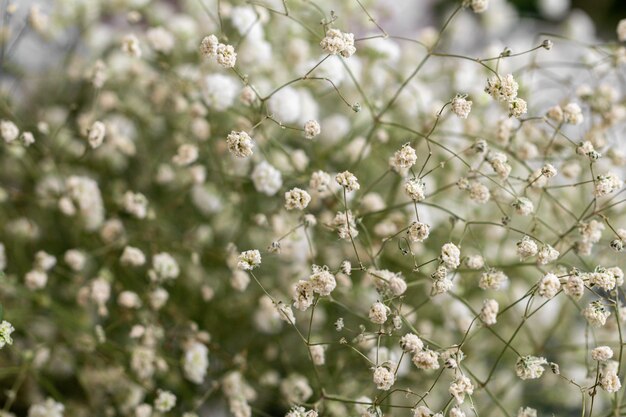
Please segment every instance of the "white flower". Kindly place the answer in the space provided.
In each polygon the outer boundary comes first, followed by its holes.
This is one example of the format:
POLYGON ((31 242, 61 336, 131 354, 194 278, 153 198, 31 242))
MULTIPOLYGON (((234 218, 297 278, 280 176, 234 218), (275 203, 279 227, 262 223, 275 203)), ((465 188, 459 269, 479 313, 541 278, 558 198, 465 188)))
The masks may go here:
POLYGON ((512 205, 516 210, 517 214, 525 216, 532 214, 534 210, 534 206, 532 202, 528 198, 524 197, 519 197, 512 205))
POLYGON ((321 196, 325 196, 330 192, 329 188, 331 181, 331 176, 326 172, 320 170, 312 173, 309 183, 309 188, 312 192, 320 194, 321 196))
POLYGON ((546 117, 560 124, 563 120, 563 109, 558 105, 551 107, 546 113, 546 117))
POLYGON ((0 120, 0 134, 6 143, 10 143, 17 139, 19 135, 19 130, 17 126, 11 121, 5 120, 0 120))
POLYGON ((518 118, 527 113, 527 105, 526 101, 518 97, 517 97, 509 102, 508 106, 509 112, 509 116, 518 118))
POLYGON ((371 307, 369 313, 369 317, 370 321, 376 324, 383 324, 387 321, 388 315, 390 311, 389 307, 380 302, 375 302, 371 307))
POLYGON ((550 299, 554 297, 558 293, 561 288, 560 280, 554 273, 548 273, 543 276, 538 285, 538 294, 543 297, 550 299))
POLYGON ((481 13, 485 12, 488 8, 489 2, 489 0, 465 0, 464 2, 464 6, 466 7, 470 7, 474 13, 481 13))
POLYGON ((151 28, 146 31, 146 36, 147 40, 150 45, 155 51, 160 52, 166 54, 170 53, 173 49, 175 45, 175 37, 169 31, 162 27, 154 27, 156 28, 151 28))
POLYGON ((237 54, 235 51, 233 46, 220 43, 217 48, 216 59, 221 66, 225 68, 232 68, 236 65, 237 54))
POLYGON ((603 175, 601 175, 596 178, 594 190, 594 196, 598 197, 602 197, 612 193, 622 188, 623 184, 623 180, 619 178, 616 174, 610 172, 603 175))
POLYGON ((219 43, 218 38, 214 35, 210 35, 203 38, 201 42, 200 48, 200 52, 203 56, 213 58, 216 56, 219 43))
POLYGON ((167 412, 174 408, 177 399, 175 395, 171 392, 162 390, 158 390, 157 398, 155 399, 154 404, 155 409, 160 412, 167 412))
POLYGON ((530 379, 536 379, 541 377, 544 371, 543 366, 549 364, 545 358, 528 355, 529 356, 521 357, 517 360, 515 368, 516 370, 517 376, 523 380, 530 379))
POLYGON ((449 385, 449 392, 455 399, 458 405, 464 403, 465 395, 472 395, 473 393, 474 387, 470 379, 464 375, 460 375, 449 385))
POLYGON ((5 320, 0 323, 0 349, 7 345, 12 345, 13 341, 11 337, 12 332, 15 330, 11 323, 5 320))
POLYGON ((238 158, 244 158, 249 157, 253 155, 253 151, 254 143, 251 138, 246 132, 242 131, 233 131, 227 135, 227 145, 229 150, 231 154, 238 158))
POLYGON ((520 407, 520 409, 519 409, 516 417, 537 417, 537 412, 535 409, 528 407, 520 407))
POLYGON ((529 237, 525 235, 522 240, 517 242, 517 252, 520 257, 520 260, 523 260, 529 257, 536 255, 538 251, 538 246, 534 240, 529 237))
POLYGON ((252 270, 257 267, 261 265, 261 256, 259 250, 253 249, 255 250, 248 250, 243 252, 239 255, 238 260, 237 267, 243 270, 252 270))
POLYGON ((321 296, 328 296, 335 289, 336 285, 336 281, 334 275, 329 271, 327 267, 320 267, 316 265, 313 265, 312 270, 312 275, 308 278, 311 283, 311 287, 313 291, 321 296))
POLYGON ((616 30, 619 42, 626 42, 626 18, 619 20, 616 30))
POLYGON ((43 402, 31 405, 28 411, 28 417, 63 417, 65 408, 64 405, 55 401, 51 398, 48 398, 43 402))
POLYGON ((280 390, 284 399, 290 404, 299 403, 303 403, 313 395, 313 391, 305 377, 301 375, 293 373, 283 380, 280 385, 280 390))
POLYGON ((296 187, 285 193, 285 208, 288 210, 298 209, 299 210, 303 210, 307 207, 311 200, 311 196, 305 191, 301 189, 296 187))
POLYGON ((99 147, 103 143, 106 133, 106 128, 105 124, 100 121, 95 121, 91 127, 88 132, 88 141, 90 146, 94 149, 99 147))
POLYGON ((484 265, 484 258, 480 255, 470 255, 465 258, 465 265, 470 269, 475 270, 482 269, 484 265))
POLYGON ((421 179, 415 178, 411 178, 405 182, 404 188, 406 193, 412 200, 417 202, 425 200, 425 183, 421 179))
POLYGON ((374 368, 373 377, 373 381, 376 385, 378 389, 386 391, 390 389, 393 385, 395 381, 395 375, 390 369, 385 366, 379 366, 374 368))
POLYGON ((575 300, 579 300, 582 296, 584 292, 585 285, 583 280, 577 275, 571 275, 568 279, 563 288, 564 292, 569 296, 575 299, 575 300))
POLYGON ((357 50, 354 46, 354 35, 351 33, 344 33, 337 29, 328 29, 325 36, 320 43, 320 45, 325 52, 335 55, 339 54, 344 57, 347 58, 354 54, 357 50))
POLYGON ((348 171, 343 172, 336 175, 335 179, 338 184, 343 187, 349 192, 359 190, 360 186, 358 181, 355 175, 348 171))
POLYGON ((439 369, 440 366, 438 361, 439 357, 438 353, 429 349, 424 349, 419 351, 413 355, 412 360, 413 364, 419 369, 426 370, 434 370, 439 369))
POLYGON ((612 358, 614 353, 612 349, 608 346, 601 346, 594 348, 591 352, 591 356, 593 360, 600 361, 606 361, 612 358))
POLYGON ((412 167, 417 161, 417 156, 414 148, 408 143, 405 143, 399 150, 395 152, 393 157, 390 160, 390 165, 394 170, 398 171, 412 167))
POLYGON ((314 298, 313 286, 311 281, 300 280, 296 284, 294 289, 293 304, 295 308, 301 311, 305 311, 313 304, 314 298))
POLYGON ((576 103, 571 102, 566 105, 563 109, 563 118, 564 122, 569 124, 576 125, 583 123, 583 118, 582 111, 579 105, 576 103))
POLYGON ((146 258, 144 254, 140 249, 130 246, 126 246, 124 249, 122 254, 120 258, 120 262, 125 265, 135 266, 135 267, 144 265, 146 261, 146 258))
POLYGON ((186 166, 191 164, 197 160, 199 152, 197 146, 193 144, 183 144, 178 147, 176 155, 171 159, 175 164, 179 166, 186 166))
POLYGON ((537 254, 537 263, 541 265, 545 265, 554 261, 557 260, 560 255, 560 253, 550 245, 544 244, 540 249, 537 254))
POLYGON ((488 79, 485 91, 492 96, 495 100, 505 102, 510 102, 516 98, 519 86, 512 74, 508 74, 504 76, 494 75, 488 79))
POLYGON ((601 327, 605 325, 607 319, 611 314, 609 310, 599 301, 597 300, 590 303, 582 312, 583 315, 590 325, 597 327, 601 327))
POLYGON ((251 175, 254 186, 256 190, 269 196, 275 195, 282 186, 282 177, 280 172, 266 161, 263 161, 256 165, 251 175))
POLYGON ((154 274, 154 279, 158 281, 170 280, 177 278, 180 272, 179 266, 175 259, 167 252, 162 252, 157 254, 152 257, 152 266, 154 274))
POLYGON ((308 120, 304 125, 304 134, 306 139, 312 139, 317 136, 321 133, 321 128, 319 124, 316 120, 308 120))
POLYGON ((451 269, 455 269, 459 266, 460 262, 460 249, 454 244, 449 242, 443 245, 441 249, 441 253, 440 257, 442 262, 444 263, 447 268, 451 269))
POLYGON ((430 227, 428 224, 420 222, 413 222, 407 231, 409 241, 414 243, 418 242, 422 242, 428 238, 430 231, 430 227))
POLYGON ((484 290, 490 289, 493 290, 498 290, 508 281, 508 277, 506 275, 503 271, 494 269, 490 269, 482 274, 479 283, 479 287, 484 290))
POLYGON ((46 286, 48 278, 46 272, 36 269, 28 272, 25 276, 25 283, 27 287, 32 290, 42 289, 46 286))
POLYGON ((611 369, 602 373, 600 380, 600 386, 606 391, 610 393, 615 393, 621 389, 621 383, 617 374, 616 370, 611 369))
POLYGON ((135 217, 139 219, 143 219, 147 216, 148 200, 143 194, 139 193, 135 193, 131 191, 127 191, 123 197, 123 202, 124 210, 135 217))
POLYGON ((127 34, 122 40, 122 51, 131 56, 136 57, 141 57, 142 53, 138 40, 136 36, 132 34, 127 34))
POLYGON ((424 344, 422 340, 416 335, 412 333, 408 333, 403 336, 400 340, 400 346, 406 353, 410 353, 414 354, 420 351, 424 348, 424 344))
POLYGON ((332 224, 337 231, 340 238, 345 240, 349 240, 357 237, 359 233, 356 227, 356 223, 351 211, 349 210, 346 212, 337 212, 333 220, 332 224))
POLYGON ((202 91, 204 100, 208 107, 216 111, 225 111, 233 105, 239 93, 241 87, 237 81, 231 77, 221 74, 210 74, 203 79, 202 91))
POLYGON ((491 196, 489 189, 481 183, 477 181, 472 181, 469 186, 469 193, 470 199, 480 204, 484 204, 488 202, 491 196))
POLYGON ((499 306, 496 300, 491 299, 487 299, 483 301, 483 306, 480 312, 480 318, 486 326, 490 326, 497 323, 497 315, 499 310, 499 306))
POLYGON ((208 349, 204 344, 197 342, 192 342, 186 347, 183 358, 183 368, 185 376, 188 380, 196 384, 203 384, 209 364, 208 353, 208 349))
POLYGON ((325 364, 325 349, 323 345, 312 345, 309 349, 314 365, 319 366, 321 366, 325 364))
POLYGON ((473 102, 468 100, 466 100, 465 96, 457 95, 452 101, 451 106, 452 104, 452 110, 458 117, 462 119, 466 119, 470 113, 473 102))

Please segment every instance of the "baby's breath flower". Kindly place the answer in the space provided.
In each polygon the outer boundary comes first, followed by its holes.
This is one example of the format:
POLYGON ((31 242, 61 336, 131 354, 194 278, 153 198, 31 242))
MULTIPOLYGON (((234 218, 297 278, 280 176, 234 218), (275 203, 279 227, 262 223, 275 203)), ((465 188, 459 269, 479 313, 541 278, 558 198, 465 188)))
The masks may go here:
POLYGON ((358 181, 355 175, 348 171, 344 171, 344 172, 337 174, 335 178, 336 182, 341 186, 345 188, 345 190, 349 192, 359 190, 360 186, 358 181))
POLYGON ((466 7, 470 7, 474 13, 481 13, 485 12, 488 8, 489 2, 489 0, 464 0, 463 4, 465 8, 466 7))
POLYGON ((597 300, 590 303, 582 312, 583 315, 590 325, 597 327, 601 327, 605 325, 607 319, 611 314, 605 306, 599 301, 597 300))
POLYGON ((220 43, 217 48, 216 57, 217 63, 225 68, 232 68, 236 65, 237 54, 235 51, 233 46, 220 43))
POLYGON ((188 380, 196 384, 202 384, 204 381, 209 363, 208 354, 208 348, 203 344, 195 341, 186 346, 183 358, 183 368, 185 376, 188 380))
POLYGON ((282 176, 279 170, 272 166, 267 161, 263 161, 257 164, 252 172, 251 177, 256 190, 269 196, 272 196, 276 194, 282 186, 282 176))
POLYGON ((393 385, 395 381, 395 374, 386 366, 379 366, 374 368, 373 376, 373 380, 379 390, 389 391, 393 385))
POLYGON ((419 351, 413 355, 412 360, 413 364, 419 369, 426 370, 434 370, 439 369, 440 365, 438 360, 439 358, 439 354, 432 350, 428 349, 424 349, 419 351))
POLYGON ((560 123, 563 121, 563 110, 559 104, 548 109, 545 116, 555 122, 560 123))
POLYGON ((388 315, 390 311, 389 307, 380 302, 375 302, 371 307, 369 313, 369 317, 370 321, 376 324, 383 324, 387 321, 388 315))
POLYGON ((594 189, 594 197, 602 197, 612 193, 622 188, 623 184, 623 180, 613 173, 609 172, 604 175, 601 175, 596 178, 594 189))
POLYGON ((465 258, 465 265, 470 269, 475 270, 482 269, 484 265, 484 261, 483 256, 474 254, 475 255, 470 255, 465 258))
POLYGON ((600 361, 606 361, 612 358, 614 353, 612 349, 608 346, 598 346, 591 351, 591 356, 593 360, 600 361))
POLYGON ((443 245, 441 249, 441 253, 440 257, 442 262, 444 263, 447 268, 451 269, 455 269, 459 266, 460 262, 460 249, 454 244, 449 242, 443 245))
POLYGON ((122 40, 122 51, 129 55, 137 58, 141 57, 142 53, 137 37, 133 34, 127 34, 122 40))
POLYGON ((125 265, 135 266, 135 267, 144 265, 146 261, 146 258, 144 254, 140 249, 130 246, 126 246, 124 249, 122 254, 120 258, 120 262, 125 265))
POLYGON ((459 118, 463 119, 467 118, 471 110, 472 105, 472 101, 466 100, 466 96, 462 95, 457 95, 452 101, 452 110, 459 118))
POLYGON ((203 38, 200 47, 200 52, 203 56, 213 58, 216 56, 219 43, 218 38, 214 35, 210 35, 203 38))
POLYGON ((508 106, 509 112, 509 116, 518 118, 527 113, 527 105, 526 101, 518 97, 517 97, 510 101, 508 106))
POLYGON ((417 202, 425 200, 425 183, 421 179, 415 178, 410 178, 405 182, 404 187, 406 193, 412 200, 417 202))
POLYGON ((485 92, 492 96, 495 100, 505 102, 511 102, 517 97, 517 93, 519 86, 511 73, 504 76, 499 76, 495 75, 489 78, 487 82, 487 86, 485 88, 485 92))
POLYGON ((258 267, 261 263, 261 256, 259 250, 253 249, 255 250, 248 250, 243 252, 239 255, 238 260, 237 267, 243 270, 252 270, 258 267))
POLYGON ((571 103, 567 104, 563 109, 563 121, 568 124, 577 125, 583 123, 583 118, 582 111, 580 107, 577 103, 571 103))
POLYGON ((183 144, 178 147, 176 155, 171 159, 175 164, 179 166, 186 166, 191 164, 195 162, 198 158, 198 147, 193 144, 183 144))
POLYGON ((417 156, 415 150, 409 143, 405 143, 399 150, 395 152, 393 156, 390 160, 390 165, 394 170, 398 171, 412 167, 417 161, 417 156))
POLYGON ((532 202, 528 198, 524 197, 519 197, 512 205, 516 210, 517 214, 525 216, 532 214, 534 210, 534 206, 532 202))
POLYGON ((31 405, 28 411, 28 417, 64 417, 65 406, 61 403, 55 401, 51 398, 47 398, 45 401, 37 403, 31 405))
POLYGON ((285 193, 285 208, 288 210, 295 210, 293 209, 303 210, 307 207, 311 200, 311 196, 305 191, 299 188, 294 188, 289 191, 285 193))
POLYGON ((520 257, 520 260, 523 260, 529 257, 536 255, 538 251, 538 247, 535 241, 529 237, 525 235, 522 240, 517 242, 517 252, 520 257))
POLYGON ((232 131, 227 137, 227 145, 229 150, 231 154, 238 158, 246 158, 252 156, 253 152, 254 143, 251 138, 246 132, 242 131, 232 131))
POLYGON ((497 290, 501 288, 508 280, 508 278, 504 272, 500 270, 494 269, 490 269, 482 274, 479 283, 479 287, 484 290, 490 289, 493 290, 497 290))
POLYGON ((541 377, 544 371, 543 366, 549 364, 545 358, 528 355, 528 356, 521 357, 518 359, 515 367, 516 369, 517 376, 523 380, 530 379, 536 379, 541 377))
POLYGON ((123 204, 124 210, 135 217, 139 219, 143 219, 147 216, 148 202, 147 198, 143 194, 130 191, 127 191, 123 197, 123 204))
POLYGON ((540 249, 537 254, 537 263, 541 265, 545 265, 554 261, 557 260, 560 255, 559 251, 558 251, 548 244, 544 244, 540 249))
POLYGON ((18 138, 19 134, 19 130, 17 126, 11 121, 5 120, 0 120, 0 134, 6 143, 10 143, 14 141, 18 138))
POLYGON ((516 417, 537 417, 537 412, 535 409, 528 407, 520 407, 520 409, 519 409, 516 417))
POLYGON ((584 293, 584 282, 580 276, 576 275, 571 275, 563 287, 564 292, 569 296, 577 300, 581 298, 584 293))
POLYGON ((324 51, 330 54, 336 55, 338 54, 345 58, 348 58, 356 52, 356 48, 354 46, 354 35, 351 33, 346 33, 339 31, 341 30, 331 28, 327 30, 326 35, 320 43, 320 45, 324 51))
POLYGON ((340 239, 349 240, 358 236, 358 230, 356 226, 355 220, 350 209, 346 212, 339 211, 335 216, 332 223, 334 227, 337 231, 340 239))
POLYGON ((326 266, 322 267, 313 264, 312 270, 312 274, 309 278, 313 292, 317 293, 321 296, 327 296, 336 288, 336 283, 335 276, 330 272, 326 266))
POLYGON ((400 345, 403 350, 407 353, 415 354, 423 349, 424 344, 420 338, 416 335, 412 333, 406 333, 400 340, 400 345))
POLYGON ((304 135, 306 139, 312 139, 317 136, 321 133, 321 129, 319 123, 315 120, 308 120, 304 125, 304 135))
POLYGON ((458 404, 462 404, 464 401, 466 395, 472 395, 473 393, 474 387, 470 379, 464 375, 460 375, 449 385, 449 392, 455 399, 458 404))
POLYGON ((175 395, 169 391, 158 390, 157 397, 154 402, 154 406, 157 411, 162 412, 167 412, 173 409, 176 404, 177 399, 175 395))
POLYGON ((561 284, 559 278, 555 274, 551 273, 546 273, 539 282, 538 287, 538 294, 543 297, 550 299, 554 297, 559 292, 561 288, 561 284))
POLYGON ((422 242, 428 238, 430 231, 430 227, 428 224, 420 222, 414 222, 409 227, 407 231, 408 238, 410 242, 416 243, 418 242, 422 242))
POLYGON ((483 306, 480 312, 480 318, 486 326, 490 326, 496 324, 498 311, 499 311, 499 305, 496 300, 491 299, 487 299, 483 301, 483 306))
POLYGON ((13 340, 11 337, 12 332, 15 330, 11 323, 5 320, 0 323, 0 349, 7 345, 13 345, 13 340))

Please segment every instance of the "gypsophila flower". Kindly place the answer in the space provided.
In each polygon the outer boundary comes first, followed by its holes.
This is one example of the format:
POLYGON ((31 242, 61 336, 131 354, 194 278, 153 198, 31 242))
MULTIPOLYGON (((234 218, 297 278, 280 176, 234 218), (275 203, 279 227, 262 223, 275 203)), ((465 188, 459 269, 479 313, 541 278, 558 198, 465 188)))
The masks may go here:
POLYGON ((11 337, 12 332, 15 330, 11 323, 5 320, 0 323, 0 349, 7 345, 13 345, 13 340, 11 337))
POLYGON ((555 274, 551 273, 546 273, 539 282, 538 287, 538 294, 543 297, 550 299, 554 297, 559 292, 561 288, 561 284, 559 278, 555 274))
POLYGON ((460 264, 460 250, 457 246, 452 243, 447 243, 442 246, 440 258, 447 268, 452 269, 456 269, 460 264))
POLYGON ((428 407, 421 405, 413 409, 413 417, 429 417, 433 416, 434 413, 428 407))
POLYGON ((601 327, 605 325, 607 319, 611 314, 609 310, 599 301, 597 300, 590 303, 582 312, 583 315, 590 325, 597 327, 601 327))
POLYGON ((323 171, 316 171, 311 174, 311 177, 309 183, 309 187, 313 193, 315 192, 323 196, 327 195, 329 191, 329 187, 331 182, 331 176, 327 173, 323 171))
POLYGON ((135 267, 144 265, 146 261, 146 258, 144 254, 140 249, 130 246, 126 246, 124 249, 122 254, 120 258, 120 262, 125 265, 135 266, 135 267))
POLYGON ((415 178, 410 178, 405 182, 404 187, 406 193, 412 200, 417 202, 425 200, 425 183, 421 179, 415 178))
POLYGON ((525 235, 521 240, 517 242, 517 252, 520 257, 520 260, 523 260, 529 257, 536 255, 538 251, 538 247, 535 241, 528 236, 525 235))
POLYGON ((483 306, 480 312, 480 318, 486 326, 490 326, 496 324, 498 311, 499 311, 499 305, 496 300, 488 299, 483 301, 483 306))
POLYGON ((183 368, 185 376, 188 380, 196 384, 202 384, 204 381, 209 363, 208 354, 208 349, 204 344, 194 341, 185 348, 183 359, 183 368))
POLYGON ((285 193, 285 208, 288 210, 295 210, 293 209, 303 210, 307 207, 311 200, 311 196, 305 191, 301 189, 296 187, 285 193))
POLYGON ((27 132, 22 132, 19 137, 20 142, 26 147, 28 147, 33 144, 35 143, 35 138, 32 132, 25 131, 27 132))
POLYGON ((485 12, 488 8, 489 2, 489 0, 464 0, 464 4, 463 2, 464 7, 470 7, 474 13, 481 13, 485 12))
POLYGON ((369 311, 369 317, 370 321, 376 324, 383 324, 387 321, 388 315, 390 311, 389 307, 380 302, 375 302, 371 307, 369 311))
POLYGON ((473 393, 474 387, 470 379, 464 375, 460 375, 449 385, 449 392, 455 399, 458 404, 462 404, 464 401, 466 395, 472 395, 473 393))
POLYGON ((490 200, 491 196, 489 189, 484 185, 477 181, 473 181, 469 184, 469 188, 468 188, 470 199, 480 204, 485 204, 490 200))
POLYGON ((524 197, 519 197, 512 205, 516 210, 517 214, 525 216, 532 214, 534 210, 534 206, 532 202, 528 198, 524 197))
POLYGON ((269 196, 272 196, 276 194, 282 186, 282 177, 280 171, 271 165, 266 161, 262 161, 261 163, 257 164, 251 174, 251 177, 256 190, 269 196))
POLYGON ((466 100, 466 96, 462 95, 457 95, 451 102, 452 107, 452 111, 461 119, 466 119, 470 113, 472 105, 472 101, 466 100))
POLYGON ((171 392, 162 390, 158 390, 157 397, 154 402, 154 406, 157 411, 162 412, 167 412, 171 410, 175 407, 177 399, 175 395, 171 392))
POLYGON ((135 217, 139 219, 143 219, 147 216, 148 202, 147 198, 143 194, 127 191, 123 197, 123 204, 124 210, 135 217))
POLYGON ((479 287, 484 290, 490 289, 493 290, 498 290, 502 288, 504 284, 508 281, 508 277, 506 275, 503 271, 494 269, 490 269, 482 274, 479 283, 479 287))
POLYGON ((147 40, 153 50, 166 54, 171 52, 175 45, 175 39, 173 35, 169 31, 162 27, 155 27, 147 30, 146 35, 147 40))
POLYGON ((466 415, 458 406, 454 406, 456 407, 451 408, 449 414, 450 417, 466 417, 466 415))
POLYGON ((545 358, 528 355, 529 356, 520 357, 517 361, 515 367, 517 376, 523 380, 530 379, 535 379, 540 378, 543 374, 544 370, 543 366, 549 364, 545 358))
POLYGON ((325 349, 323 345, 312 345, 309 349, 314 365, 319 366, 321 366, 325 364, 325 349))
POLYGON ((331 29, 333 28, 327 30, 326 35, 320 43, 320 45, 324 51, 330 54, 336 55, 338 54, 345 58, 348 58, 356 52, 356 48, 354 46, 354 35, 351 33, 344 33, 337 29, 331 29))
POLYGON ((623 184, 623 180, 613 173, 609 172, 604 175, 601 175, 596 178, 594 189, 594 197, 602 197, 612 193, 622 188, 623 184))
POLYGON ((280 387, 281 392, 286 401, 291 404, 303 402, 310 398, 313 393, 313 391, 305 377, 298 374, 291 374, 281 382, 280 387))
POLYGON ((236 65, 237 54, 234 49, 233 45, 219 44, 217 48, 216 56, 216 60, 218 64, 225 68, 232 68, 236 65))
POLYGON ((403 336, 400 340, 400 345, 404 352, 414 354, 420 351, 424 348, 424 344, 422 340, 416 335, 412 333, 408 333, 403 336))
POLYGON ((384 366, 379 366, 374 368, 373 377, 373 381, 376 385, 379 390, 389 391, 395 382, 395 375, 388 367, 384 366))
POLYGON ((547 117, 553 121, 560 123, 563 121, 563 109, 558 105, 551 107, 546 113, 546 117, 547 117))
POLYGON ((508 74, 504 76, 494 75, 488 79, 487 84, 485 88, 485 92, 492 96, 495 100, 509 103, 516 98, 519 86, 512 74, 508 74))
POLYGON ((484 266, 484 258, 480 255, 468 255, 464 260, 466 266, 470 269, 475 270, 482 269, 484 266))
POLYGON ((219 43, 218 38, 214 35, 210 35, 203 38, 200 47, 200 51, 203 56, 213 58, 216 56, 219 43))
POLYGON ((424 349, 419 351, 413 355, 412 360, 413 364, 419 369, 426 370, 434 370, 439 369, 440 366, 438 361, 439 357, 438 353, 432 350, 428 349, 424 349))
POLYGON ((183 144, 178 147, 176 155, 171 159, 175 164, 179 166, 185 166, 189 165, 193 163, 198 159, 199 152, 197 146, 192 144, 183 144))
POLYGON ((590 284, 596 285, 600 287, 606 291, 612 290, 616 285, 616 280, 614 276, 603 268, 597 268, 597 271, 592 272, 588 275, 590 284))
POLYGON ((127 34, 122 40, 122 51, 129 55, 137 58, 141 57, 142 53, 138 40, 136 36, 132 34, 127 34))
POLYGON ((516 417, 537 417, 537 412, 535 409, 528 407, 520 407, 520 409, 519 409, 516 417))
POLYGON ((517 97, 510 101, 509 100, 508 108, 510 117, 514 117, 518 118, 527 113, 527 105, 526 101, 518 97, 517 97))
POLYGON ((563 109, 563 121, 568 124, 577 125, 583 123, 583 118, 582 111, 580 107, 577 103, 568 103, 563 109))
POLYGON ((311 281, 300 280, 295 286, 294 291, 294 300, 293 304, 295 308, 301 311, 305 311, 313 304, 314 298, 314 294, 311 281))
POLYGON ((617 374, 616 370, 609 370, 601 375, 600 381, 600 385, 603 389, 609 393, 615 393, 621 389, 621 383, 617 374))
POLYGON ((348 192, 359 190, 360 186, 358 181, 355 175, 348 171, 343 171, 345 172, 340 173, 335 176, 335 181, 341 186, 348 192))
POLYGON ((321 133, 321 129, 319 123, 315 120, 308 120, 304 125, 304 135, 306 139, 312 139, 317 136, 321 133))
POLYGON ((358 230, 356 229, 356 225, 355 220, 350 209, 346 212, 338 211, 333 220, 333 226, 337 231, 340 239, 348 240, 358 237, 358 230))
POLYGON ((30 406, 28 412, 28 417, 63 417, 64 415, 65 408, 63 404, 55 401, 51 398, 47 398, 44 402, 37 403, 30 406))
POLYGON ((558 259, 560 255, 559 251, 558 251, 548 244, 544 244, 539 250, 537 254, 537 263, 541 265, 545 265, 554 261, 558 259))
POLYGON ((180 272, 179 266, 175 259, 169 253, 165 252, 155 254, 152 258, 152 270, 154 273, 154 280, 164 281, 165 280, 171 280, 177 278, 180 272))
POLYGON ((238 158, 246 158, 252 156, 253 152, 254 143, 251 138, 246 132, 242 131, 232 131, 227 137, 227 145, 229 150, 231 154, 238 158))
POLYGON ((336 285, 336 281, 334 275, 329 271, 327 267, 321 267, 313 264, 312 269, 312 275, 308 278, 311 283, 311 287, 313 291, 321 296, 328 296, 335 289, 336 285))
POLYGON ((614 353, 612 349, 608 346, 598 346, 591 351, 591 356, 593 360, 600 361, 606 361, 612 358, 614 353))
POLYGON ((36 290, 44 288, 46 286, 48 279, 46 272, 39 270, 35 269, 30 271, 26 274, 24 278, 25 284, 30 290, 36 290))
POLYGON ((243 270, 252 270, 257 267, 261 265, 261 256, 259 250, 253 249, 255 250, 248 250, 243 252, 239 255, 238 260, 237 267, 243 270))
POLYGON ((407 235, 410 242, 416 243, 418 242, 422 242, 428 238, 430 231, 430 227, 428 224, 420 222, 413 222, 409 227, 407 231, 407 235))
POLYGON ((501 152, 489 152, 486 158, 487 162, 491 165, 492 169, 503 179, 508 178, 512 168, 508 163, 508 159, 507 155, 501 152))
POLYGON ((14 141, 18 138, 19 134, 19 130, 17 126, 11 121, 5 120, 0 120, 0 134, 6 143, 10 143, 14 141))
POLYGON ((577 300, 581 298, 584 293, 584 282, 580 276, 576 275, 571 275, 563 287, 564 292, 569 296, 577 300))
POLYGON ((87 137, 89 144, 93 149, 97 148, 102 145, 106 134, 106 129, 105 124, 99 121, 95 121, 91 127, 88 132, 88 137, 87 137))
POLYGON ((393 156, 390 160, 390 165, 394 170, 399 171, 403 169, 410 168, 415 164, 417 160, 417 156, 414 148, 408 143, 405 143, 399 150, 395 152, 393 156))

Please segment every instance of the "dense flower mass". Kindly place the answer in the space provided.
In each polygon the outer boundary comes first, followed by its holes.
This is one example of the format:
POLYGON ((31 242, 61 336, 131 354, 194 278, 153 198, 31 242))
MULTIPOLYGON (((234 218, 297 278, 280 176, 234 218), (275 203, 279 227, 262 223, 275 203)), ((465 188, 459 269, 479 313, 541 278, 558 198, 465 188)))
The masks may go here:
POLYGON ((542 0, 525 4, 522 15, 509 0, 384 1, 78 0, 1 2, 0 74, 0 417, 136 417, 199 416, 374 417, 616 416, 623 414, 624 345, 626 302, 624 295, 626 124, 626 18, 596 29, 582 10, 569 11, 566 1, 542 0))

